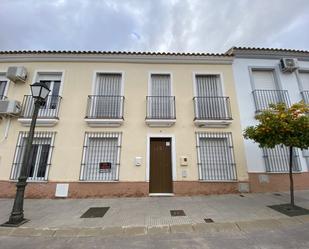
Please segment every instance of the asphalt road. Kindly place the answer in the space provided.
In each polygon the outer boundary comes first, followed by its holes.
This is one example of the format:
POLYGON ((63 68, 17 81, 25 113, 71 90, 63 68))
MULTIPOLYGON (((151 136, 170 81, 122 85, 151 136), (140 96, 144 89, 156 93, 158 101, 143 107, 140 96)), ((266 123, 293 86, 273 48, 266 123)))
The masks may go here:
POLYGON ((73 238, 49 237, 22 237, 4 236, 0 237, 0 249, 34 249, 38 248, 59 249, 66 249, 72 248, 76 249, 95 248, 103 248, 110 249, 114 248, 137 249, 143 248, 152 249, 158 248, 159 249, 173 248, 182 249, 194 249, 198 248, 221 249, 279 249, 283 248, 294 249, 309 249, 309 223, 303 224, 283 229, 257 231, 245 233, 243 232, 203 234, 194 232, 192 233, 184 233, 160 235, 126 236, 73 238))

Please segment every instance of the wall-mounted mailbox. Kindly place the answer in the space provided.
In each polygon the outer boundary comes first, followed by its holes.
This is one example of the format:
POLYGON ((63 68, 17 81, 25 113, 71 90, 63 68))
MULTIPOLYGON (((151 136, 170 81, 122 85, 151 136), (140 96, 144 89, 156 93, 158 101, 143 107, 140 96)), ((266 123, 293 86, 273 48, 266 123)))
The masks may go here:
POLYGON ((188 166, 188 158, 185 156, 181 156, 180 159, 180 165, 183 166, 188 166))
POLYGON ((141 166, 142 162, 142 157, 135 157, 135 166, 141 166))

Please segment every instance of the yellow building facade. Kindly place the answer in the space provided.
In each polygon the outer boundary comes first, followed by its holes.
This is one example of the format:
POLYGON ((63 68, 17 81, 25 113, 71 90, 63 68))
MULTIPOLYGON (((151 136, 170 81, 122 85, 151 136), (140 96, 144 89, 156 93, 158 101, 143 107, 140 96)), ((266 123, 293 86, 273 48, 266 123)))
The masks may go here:
POLYGON ((15 193, 15 185, 22 162, 23 151, 33 109, 33 100, 30 91, 30 84, 37 82, 45 82, 51 90, 50 95, 39 113, 29 174, 26 196, 36 198, 51 198, 58 196, 73 198, 115 196, 180 195, 186 195, 220 193, 229 193, 248 190, 248 176, 246 166, 243 141, 232 70, 232 57, 224 55, 204 54, 119 53, 89 52, 29 52, 0 53, 0 80, 3 90, 2 101, 19 101, 21 105, 21 113, 6 113, 2 107, 0 126, 0 197, 12 197, 15 193), (6 73, 10 67, 24 67, 27 73, 27 80, 14 82, 8 79, 6 73))

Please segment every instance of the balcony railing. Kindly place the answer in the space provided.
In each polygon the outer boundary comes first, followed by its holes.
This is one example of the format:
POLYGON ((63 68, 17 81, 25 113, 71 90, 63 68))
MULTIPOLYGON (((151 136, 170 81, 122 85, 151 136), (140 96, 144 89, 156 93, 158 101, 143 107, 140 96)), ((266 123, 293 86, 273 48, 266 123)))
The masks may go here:
POLYGON ((213 97, 195 97, 193 98, 194 104, 195 116, 194 120, 231 120, 232 118, 229 97, 226 97, 217 96, 213 97))
POLYGON ((288 92, 287 90, 255 90, 252 92, 256 108, 256 112, 260 112, 269 108, 269 105, 272 104, 284 103, 288 106, 290 106, 290 101, 289 97, 288 92))
POLYGON ((146 99, 147 104, 146 111, 146 119, 167 120, 176 119, 175 102, 175 97, 173 96, 147 96, 146 99))
MULTIPOLYGON (((42 106, 40 107, 38 115, 38 118, 45 119, 58 119, 58 116, 61 99, 63 97, 56 95, 49 95, 46 100, 46 103, 42 106)), ((31 118, 34 110, 34 98, 30 95, 25 95, 23 99, 21 115, 22 118, 31 118)))
POLYGON ((124 96, 113 96, 93 95, 89 95, 88 98, 86 115, 86 119, 123 119, 124 101, 124 96))
POLYGON ((309 104, 309 90, 305 90, 307 91, 302 91, 301 93, 303 100, 306 104, 309 104))

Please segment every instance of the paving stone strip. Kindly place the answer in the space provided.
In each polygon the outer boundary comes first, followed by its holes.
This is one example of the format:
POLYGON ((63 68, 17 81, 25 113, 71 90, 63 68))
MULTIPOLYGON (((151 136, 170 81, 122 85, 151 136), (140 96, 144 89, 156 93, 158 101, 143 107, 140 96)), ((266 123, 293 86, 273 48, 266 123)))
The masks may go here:
POLYGON ((169 225, 147 226, 100 227, 68 228, 31 228, 27 227, 13 228, 0 227, 0 236, 33 237, 86 237, 109 236, 139 236, 149 234, 187 233, 195 232, 202 233, 210 233, 227 232, 234 233, 249 232, 261 230, 273 230, 281 228, 285 228, 299 225, 303 223, 309 223, 309 215, 304 215, 296 217, 273 219, 265 219, 246 221, 219 223, 201 223, 169 225))

